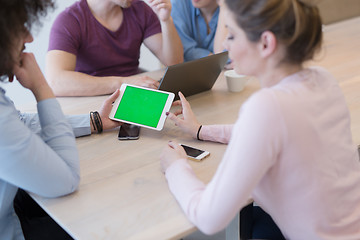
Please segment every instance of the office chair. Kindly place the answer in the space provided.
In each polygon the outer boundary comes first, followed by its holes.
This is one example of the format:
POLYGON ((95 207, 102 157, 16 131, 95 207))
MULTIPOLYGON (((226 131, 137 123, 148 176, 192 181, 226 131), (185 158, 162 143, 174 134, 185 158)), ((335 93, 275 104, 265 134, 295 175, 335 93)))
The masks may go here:
POLYGON ((253 203, 248 204, 250 205, 245 206, 235 218, 231 222, 226 229, 226 240, 236 240, 261 239, 265 239, 269 240, 273 239, 280 240, 285 240, 285 238, 282 234, 280 230, 272 219, 270 215, 269 215, 259 207, 254 205, 253 203))
POLYGON ((242 240, 251 239, 252 237, 253 207, 253 203, 250 203, 250 204, 241 209, 240 213, 236 215, 234 219, 230 222, 225 231, 226 236, 226 240, 242 240))

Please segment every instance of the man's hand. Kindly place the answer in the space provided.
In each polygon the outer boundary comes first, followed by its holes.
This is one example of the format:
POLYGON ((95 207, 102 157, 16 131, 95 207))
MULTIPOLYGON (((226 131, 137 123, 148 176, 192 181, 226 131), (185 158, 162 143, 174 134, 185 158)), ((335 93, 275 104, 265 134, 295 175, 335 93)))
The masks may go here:
POLYGON ((123 124, 121 123, 123 122, 114 121, 109 118, 109 115, 111 111, 113 102, 119 97, 120 92, 121 91, 117 90, 115 92, 104 101, 100 109, 99 108, 99 112, 103 126, 103 130, 115 128, 123 124))
POLYGON ((164 22, 170 19, 171 15, 171 4, 170 0, 148 0, 149 5, 150 5, 153 10, 158 16, 160 20, 160 21, 164 21, 164 22))
POLYGON ((159 87, 159 83, 158 81, 151 78, 147 76, 129 76, 131 77, 126 77, 123 83, 126 83, 143 87, 149 88, 156 89, 159 87))
POLYGON ((37 63, 34 54, 30 53, 21 53, 21 59, 19 63, 14 65, 13 72, 20 84, 24 87, 32 91, 35 97, 38 102, 50 98, 55 98, 52 90, 48 84, 37 63))

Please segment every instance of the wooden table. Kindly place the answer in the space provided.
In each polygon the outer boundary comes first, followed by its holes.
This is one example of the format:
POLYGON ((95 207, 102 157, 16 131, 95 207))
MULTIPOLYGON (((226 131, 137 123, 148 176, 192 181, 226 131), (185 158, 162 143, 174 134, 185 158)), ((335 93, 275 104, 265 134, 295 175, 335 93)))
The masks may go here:
MULTIPOLYGON (((173 140, 210 151, 211 155, 201 163, 191 162, 195 171, 203 181, 208 182, 213 175, 225 150, 226 145, 197 141, 184 134, 170 121, 166 121, 164 128, 161 132, 142 128, 140 134, 140 139, 135 141, 121 141, 117 140, 118 129, 77 139, 77 145, 79 150, 81 173, 81 183, 78 191, 68 196, 56 199, 48 199, 35 196, 40 205, 66 230, 76 239, 178 239, 196 230, 194 226, 188 221, 172 195, 169 191, 165 177, 160 170, 159 155, 169 140, 173 140)), ((241 103, 245 100, 255 91, 259 89, 259 85, 255 80, 248 83, 245 90, 240 93, 228 93, 222 73, 214 90, 196 95, 189 98, 194 111, 199 117, 199 121, 205 124, 220 123, 230 123, 235 122, 241 103)), ((87 113, 92 110, 98 109, 106 96, 99 97, 59 98, 60 103, 67 114, 87 113)))
MULTIPOLYGON (((168 140, 174 140, 210 151, 212 155, 201 163, 191 162, 195 172, 202 181, 208 182, 215 172, 227 145, 196 141, 185 135, 168 120, 161 132, 141 128, 140 139, 135 141, 117 141, 117 130, 109 131, 102 134, 78 138, 77 145, 79 150, 81 171, 81 181, 79 189, 73 194, 57 199, 48 199, 34 196, 38 203, 67 231, 75 238, 87 240, 96 239, 178 239, 196 230, 196 229, 187 219, 169 190, 164 176, 160 170, 159 155, 168 140)), ((324 66, 333 73, 341 85, 351 112, 352 124, 352 130, 355 143, 360 144, 360 17, 324 27, 325 37, 324 49, 315 61, 308 64, 324 66)), ((259 89, 259 83, 255 80, 251 80, 246 86, 245 90, 239 93, 228 93, 223 75, 221 74, 212 91, 199 94, 189 98, 192 107, 200 122, 204 124, 227 123, 235 122, 241 104, 253 93, 259 89)), ((106 96, 94 97, 58 98, 66 114, 80 114, 99 109, 106 96)))

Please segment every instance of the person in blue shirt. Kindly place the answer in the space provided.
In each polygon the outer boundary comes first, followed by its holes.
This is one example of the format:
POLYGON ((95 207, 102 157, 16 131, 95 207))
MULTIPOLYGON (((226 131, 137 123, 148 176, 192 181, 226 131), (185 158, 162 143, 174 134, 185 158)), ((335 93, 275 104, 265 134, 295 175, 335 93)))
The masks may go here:
MULTIPOLYGON (((31 91, 35 96, 37 103, 38 114, 28 114, 18 112, 13 103, 5 94, 5 90, 0 86, 0 231, 0 239, 24 239, 23 218, 16 214, 14 206, 21 209, 21 201, 13 203, 19 188, 44 197, 59 197, 73 192, 77 189, 80 179, 78 154, 74 137, 86 135, 106 129, 117 127, 119 123, 112 121, 108 118, 113 102, 119 95, 119 90, 110 96, 103 104, 100 110, 91 114, 65 117, 60 106, 39 67, 33 54, 24 52, 25 44, 34 41, 30 32, 31 26, 39 21, 39 17, 45 15, 47 9, 54 6, 53 0, 0 0, 0 83, 5 85, 7 80, 12 83, 15 75, 21 85, 31 91)), ((47 239, 56 239, 56 232, 52 233, 47 239)), ((48 231, 45 225, 40 231, 48 231)))
POLYGON ((219 7, 218 0, 172 0, 172 16, 177 30, 183 45, 184 51, 184 61, 189 61, 208 56, 209 55, 223 51, 222 43, 226 36, 227 32, 223 23, 223 18, 221 8, 219 7))

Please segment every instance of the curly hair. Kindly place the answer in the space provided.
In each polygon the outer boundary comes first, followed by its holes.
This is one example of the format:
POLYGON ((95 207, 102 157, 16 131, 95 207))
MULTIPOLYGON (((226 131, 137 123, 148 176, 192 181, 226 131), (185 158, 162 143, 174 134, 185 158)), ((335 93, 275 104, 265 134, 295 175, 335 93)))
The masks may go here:
POLYGON ((253 42, 257 42, 264 31, 269 31, 273 32, 279 42, 281 42, 287 47, 287 54, 283 60, 292 63, 298 64, 308 60, 312 59, 316 51, 320 50, 322 42, 322 21, 317 6, 309 3, 309 1, 301 0, 224 0, 235 18, 237 23, 245 32, 249 40, 253 42))
POLYGON ((31 31, 33 24, 40 24, 39 18, 46 15, 48 8, 54 8, 54 2, 51 0, 0 0, 0 80, 4 80, 7 76, 12 74, 12 68, 14 63, 14 59, 12 57, 12 51, 14 42, 23 34, 25 29, 31 31))

